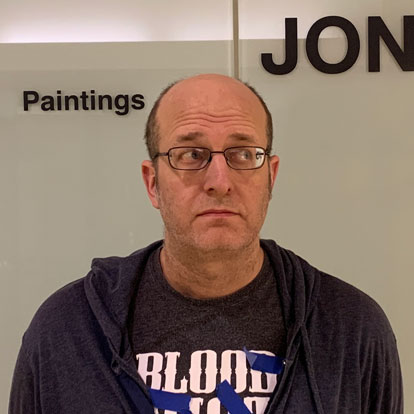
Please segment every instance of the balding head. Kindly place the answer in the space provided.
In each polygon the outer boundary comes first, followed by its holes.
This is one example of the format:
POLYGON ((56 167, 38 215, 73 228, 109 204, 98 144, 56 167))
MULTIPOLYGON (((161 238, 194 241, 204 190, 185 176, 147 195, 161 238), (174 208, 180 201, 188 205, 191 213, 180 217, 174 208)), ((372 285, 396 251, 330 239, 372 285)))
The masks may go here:
POLYGON ((174 109, 185 104, 187 107, 193 105, 206 105, 217 109, 221 104, 225 104, 226 97, 236 98, 236 101, 243 102, 248 109, 254 112, 261 112, 263 119, 263 127, 266 135, 267 141, 266 149, 270 151, 272 147, 273 136, 272 117, 265 103, 259 94, 248 84, 227 76, 216 74, 202 74, 174 82, 162 91, 155 103, 149 115, 146 126, 145 137, 148 152, 151 159, 154 159, 155 154, 159 151, 159 142, 162 135, 160 122, 160 118, 166 115, 174 116, 174 109))

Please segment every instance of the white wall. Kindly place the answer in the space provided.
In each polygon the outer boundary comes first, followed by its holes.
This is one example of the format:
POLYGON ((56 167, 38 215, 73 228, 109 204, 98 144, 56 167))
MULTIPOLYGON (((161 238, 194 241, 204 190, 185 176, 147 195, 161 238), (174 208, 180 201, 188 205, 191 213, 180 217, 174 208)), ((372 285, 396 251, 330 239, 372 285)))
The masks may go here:
POLYGON ((63 0, 59 1, 45 0, 36 1, 24 0, 19 1, 3 0, 0 9, 0 43, 75 42, 112 42, 145 41, 228 40, 232 37, 231 1, 211 0, 207 2, 198 0, 176 0, 172 2, 165 0, 123 0, 115 2, 110 0, 63 0))

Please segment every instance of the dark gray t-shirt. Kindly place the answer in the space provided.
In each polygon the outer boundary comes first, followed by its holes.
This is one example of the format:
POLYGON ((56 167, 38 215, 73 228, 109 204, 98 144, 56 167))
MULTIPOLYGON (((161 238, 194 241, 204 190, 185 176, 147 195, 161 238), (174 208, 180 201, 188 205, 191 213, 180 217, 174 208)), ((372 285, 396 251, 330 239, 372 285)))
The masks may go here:
POLYGON ((262 373, 251 368, 242 349, 284 357, 286 345, 286 333, 274 275, 266 254, 261 270, 255 279, 246 286, 233 294, 219 298, 204 300, 199 300, 186 297, 174 290, 164 278, 159 258, 160 248, 151 257, 142 276, 131 309, 129 331, 133 353, 136 358, 138 372, 146 385, 151 388, 192 395, 190 406, 192 414, 218 414, 227 412, 216 397, 215 387, 225 380, 229 382, 253 414, 262 414, 277 382, 277 374, 262 373))

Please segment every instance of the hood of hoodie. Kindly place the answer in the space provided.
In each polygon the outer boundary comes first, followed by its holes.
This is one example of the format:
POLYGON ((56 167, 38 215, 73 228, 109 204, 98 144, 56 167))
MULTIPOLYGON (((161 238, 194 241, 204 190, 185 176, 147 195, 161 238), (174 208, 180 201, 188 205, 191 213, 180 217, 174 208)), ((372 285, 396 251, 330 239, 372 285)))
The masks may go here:
POLYGON ((99 258, 93 259, 91 269, 84 281, 85 292, 91 308, 109 343, 114 353, 118 356, 122 356, 128 347, 127 340, 127 323, 129 310, 129 306, 136 288, 139 282, 140 276, 152 252, 162 245, 162 241, 157 241, 146 247, 137 251, 126 257, 117 257, 99 258))
MULTIPOLYGON (((113 350, 120 357, 127 350, 127 323, 130 304, 142 272, 150 256, 164 242, 160 240, 125 257, 111 257, 93 260, 91 270, 85 279, 85 291, 92 310, 108 340, 113 350)), ((261 246, 267 254, 274 271, 279 291, 284 319, 288 334, 287 343, 291 343, 305 323, 312 310, 317 298, 319 287, 319 272, 305 261, 290 251, 279 247, 273 240, 261 240, 261 246)))

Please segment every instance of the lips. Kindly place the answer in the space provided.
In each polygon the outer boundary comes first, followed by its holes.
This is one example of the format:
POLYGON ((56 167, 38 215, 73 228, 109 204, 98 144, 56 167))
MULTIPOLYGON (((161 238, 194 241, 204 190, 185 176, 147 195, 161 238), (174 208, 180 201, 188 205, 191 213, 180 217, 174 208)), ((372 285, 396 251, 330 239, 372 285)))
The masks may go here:
POLYGON ((207 217, 218 217, 216 218, 223 217, 229 217, 238 215, 239 214, 231 210, 223 209, 208 209, 210 210, 206 210, 199 214, 198 215, 198 216, 207 217))

